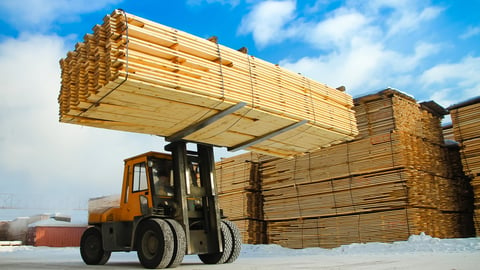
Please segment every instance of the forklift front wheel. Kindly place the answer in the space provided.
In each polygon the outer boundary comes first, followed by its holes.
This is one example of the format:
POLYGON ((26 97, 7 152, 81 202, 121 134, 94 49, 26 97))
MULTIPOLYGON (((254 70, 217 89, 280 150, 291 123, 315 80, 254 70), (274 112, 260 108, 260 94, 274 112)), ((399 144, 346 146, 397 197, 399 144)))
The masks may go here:
POLYGON ((171 219, 165 219, 165 221, 169 224, 174 236, 174 249, 171 261, 170 262, 167 267, 170 268, 174 268, 181 264, 183 260, 185 254, 186 248, 186 235, 184 230, 180 223, 175 220, 171 219))
POLYGON ((83 234, 81 238, 80 246, 80 250, 81 256, 84 262, 88 265, 103 265, 109 260, 111 253, 110 251, 105 251, 103 248, 102 237, 101 233, 99 229, 95 227, 89 227, 83 234))
POLYGON ((174 236, 169 224, 165 221, 161 219, 150 219, 142 222, 138 230, 137 255, 142 265, 146 268, 154 269, 155 268, 166 268, 172 260, 174 249, 174 236))
POLYGON ((200 254, 198 255, 201 261, 206 264, 222 264, 227 262, 231 255, 233 246, 233 242, 232 241, 233 237, 231 232, 227 225, 223 222, 220 222, 221 235, 221 239, 223 248, 223 252, 216 253, 200 254))
POLYGON ((239 256, 241 251, 242 241, 240 232, 238 228, 234 222, 227 220, 222 220, 222 222, 226 224, 230 231, 232 236, 232 251, 230 256, 225 263, 231 263, 235 261, 239 256))

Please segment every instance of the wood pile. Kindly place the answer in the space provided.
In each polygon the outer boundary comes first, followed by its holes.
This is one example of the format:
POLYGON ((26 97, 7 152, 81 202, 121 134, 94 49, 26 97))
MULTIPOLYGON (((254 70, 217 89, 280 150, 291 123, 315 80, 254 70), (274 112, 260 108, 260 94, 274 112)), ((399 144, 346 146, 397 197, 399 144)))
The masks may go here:
POLYGON ((352 99, 348 94, 239 51, 218 44, 212 39, 208 40, 117 10, 110 15, 105 16, 102 24, 93 27, 93 33, 85 36, 65 58, 60 60, 61 72, 61 90, 58 98, 61 122, 118 130, 158 135, 167 137, 174 136, 235 105, 241 106, 237 110, 206 126, 180 135, 185 140, 235 148, 245 147, 250 151, 285 157, 311 151, 326 146, 353 139, 357 132, 352 99))
POLYGON ((337 145, 288 160, 276 158, 264 159, 261 165, 264 218, 267 222, 268 242, 295 248, 319 246, 330 247, 356 242, 405 240, 409 235, 423 232, 436 237, 464 237, 473 235, 468 181, 457 169, 452 169, 449 164, 455 157, 454 150, 444 144, 440 121, 445 112, 432 102, 419 104, 412 98, 395 90, 388 89, 378 93, 356 99, 354 108, 357 114, 359 133, 356 140, 337 145))
POLYGON ((451 116, 454 139, 460 144, 460 154, 464 172, 467 176, 471 178, 471 184, 473 189, 474 199, 474 220, 477 236, 480 235, 480 96, 452 106, 448 108, 451 116))
POLYGON ((258 155, 251 153, 244 154, 229 158, 225 158, 216 164, 216 170, 217 184, 219 195, 219 203, 224 215, 226 216, 238 226, 241 233, 243 242, 250 244, 262 244, 266 243, 266 224, 263 219, 263 197, 261 193, 261 181, 259 167, 260 167, 258 155))
POLYGON ((438 210, 412 207, 406 207, 387 211, 373 212, 361 214, 343 215, 328 217, 322 217, 273 222, 268 223, 269 242, 292 248, 318 247, 331 248, 350 243, 381 242, 392 242, 406 239, 412 234, 420 234, 427 227, 436 228, 440 231, 448 230, 454 232, 453 234, 444 235, 438 234, 437 237, 465 237, 464 227, 464 222, 468 222, 468 218, 464 215, 457 213, 445 213, 438 210))

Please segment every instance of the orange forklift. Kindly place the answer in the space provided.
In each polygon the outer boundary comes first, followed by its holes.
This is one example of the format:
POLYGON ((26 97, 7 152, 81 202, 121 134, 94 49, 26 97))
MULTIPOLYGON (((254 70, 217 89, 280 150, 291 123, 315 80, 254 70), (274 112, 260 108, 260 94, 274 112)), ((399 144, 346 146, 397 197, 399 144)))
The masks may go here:
POLYGON ((112 205, 107 204, 105 198, 90 199, 89 204, 89 215, 88 222, 90 226, 84 233, 81 239, 80 250, 83 261, 90 265, 105 264, 113 251, 137 251, 140 263, 146 268, 173 268, 181 263, 185 254, 198 254, 201 261, 207 264, 215 264, 230 263, 236 260, 239 255, 241 247, 241 239, 239 231, 234 223, 225 219, 219 206, 215 177, 213 146, 197 144, 197 151, 187 151, 186 142, 178 141, 164 147, 172 154, 149 152, 125 160, 123 183, 121 197, 112 205))

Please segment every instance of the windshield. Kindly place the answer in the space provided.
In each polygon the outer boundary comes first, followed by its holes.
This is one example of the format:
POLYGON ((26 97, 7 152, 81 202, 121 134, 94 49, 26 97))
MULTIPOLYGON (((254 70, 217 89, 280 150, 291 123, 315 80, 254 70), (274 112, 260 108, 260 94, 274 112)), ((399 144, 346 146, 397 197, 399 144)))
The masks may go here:
POLYGON ((153 190, 156 195, 165 196, 174 196, 173 182, 173 178, 172 161, 165 159, 152 159, 153 164, 151 168, 153 181, 154 190, 153 190))

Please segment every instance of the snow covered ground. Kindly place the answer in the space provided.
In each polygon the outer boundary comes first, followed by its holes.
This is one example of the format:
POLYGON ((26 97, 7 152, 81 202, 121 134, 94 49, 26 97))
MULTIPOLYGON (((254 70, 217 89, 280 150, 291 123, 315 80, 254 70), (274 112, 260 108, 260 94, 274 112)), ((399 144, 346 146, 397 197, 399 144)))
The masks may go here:
MULTIPOLYGON (((183 263, 177 269, 270 269, 367 269, 371 270, 386 269, 446 269, 450 270, 471 269, 480 269, 480 238, 452 239, 437 239, 424 234, 411 236, 408 240, 389 244, 382 243, 352 244, 333 249, 310 248, 299 250, 286 249, 276 245, 244 245, 239 259, 232 264, 224 265, 203 265, 196 256, 186 256, 183 263)), ((127 253, 113 253, 109 262, 103 266, 86 266, 81 260, 78 248, 55 248, 20 246, 13 247, 3 246, 0 250, 0 269, 113 269, 137 269, 141 268, 135 252, 127 253)))

